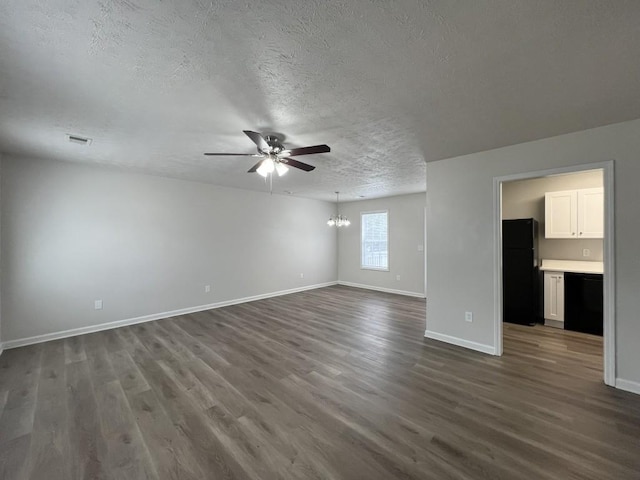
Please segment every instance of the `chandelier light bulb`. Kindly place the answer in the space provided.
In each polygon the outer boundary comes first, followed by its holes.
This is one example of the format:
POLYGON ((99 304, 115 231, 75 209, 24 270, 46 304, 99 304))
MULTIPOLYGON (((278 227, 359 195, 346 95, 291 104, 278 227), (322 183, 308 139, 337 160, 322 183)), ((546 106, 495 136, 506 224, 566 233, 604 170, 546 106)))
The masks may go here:
MULTIPOLYGON (((349 221, 347 217, 342 215, 338 213, 337 215, 331 216, 327 223, 330 226, 335 226, 339 228, 344 226, 345 227, 349 226, 351 222, 349 221)), ((335 192, 336 194, 336 200, 337 210, 339 210, 339 192, 335 192)))

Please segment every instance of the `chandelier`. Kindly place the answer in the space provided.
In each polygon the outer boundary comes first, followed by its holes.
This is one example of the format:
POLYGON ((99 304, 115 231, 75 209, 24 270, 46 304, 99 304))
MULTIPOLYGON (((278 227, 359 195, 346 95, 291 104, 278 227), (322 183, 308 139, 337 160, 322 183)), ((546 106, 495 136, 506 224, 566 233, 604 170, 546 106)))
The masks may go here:
MULTIPOLYGON (((339 214, 331 216, 327 222, 328 226, 345 227, 349 226, 351 222, 350 222, 347 217, 342 215, 338 213, 339 214)), ((339 213, 339 193, 340 192, 336 191, 336 205, 339 213)))

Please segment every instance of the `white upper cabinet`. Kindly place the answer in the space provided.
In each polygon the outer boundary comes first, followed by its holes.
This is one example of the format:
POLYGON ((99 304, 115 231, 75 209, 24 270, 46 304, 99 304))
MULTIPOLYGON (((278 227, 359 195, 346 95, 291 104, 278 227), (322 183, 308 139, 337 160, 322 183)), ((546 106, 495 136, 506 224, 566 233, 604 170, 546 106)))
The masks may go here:
POLYGON ((603 188, 597 188, 552 192, 546 192, 545 197, 545 238, 604 238, 604 193, 603 188))
POLYGON ((604 193, 603 188, 586 189, 578 190, 578 238, 604 238, 604 193))
POLYGON ((578 203, 576 190, 567 191, 547 192, 545 195, 545 238, 577 238, 577 233, 578 213, 577 209, 578 203))

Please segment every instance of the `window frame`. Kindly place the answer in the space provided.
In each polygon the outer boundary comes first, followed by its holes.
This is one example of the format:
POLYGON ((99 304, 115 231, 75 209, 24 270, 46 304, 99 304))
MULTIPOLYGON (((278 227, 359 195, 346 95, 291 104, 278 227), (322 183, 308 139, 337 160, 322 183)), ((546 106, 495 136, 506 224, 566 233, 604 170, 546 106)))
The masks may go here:
POLYGON ((382 209, 380 210, 364 211, 360 212, 360 270, 366 270, 388 272, 390 271, 390 217, 388 209, 382 209), (365 215, 376 214, 380 214, 382 213, 386 214, 386 237, 387 249, 386 253, 387 259, 387 267, 379 267, 363 265, 363 239, 364 232, 363 223, 365 215))

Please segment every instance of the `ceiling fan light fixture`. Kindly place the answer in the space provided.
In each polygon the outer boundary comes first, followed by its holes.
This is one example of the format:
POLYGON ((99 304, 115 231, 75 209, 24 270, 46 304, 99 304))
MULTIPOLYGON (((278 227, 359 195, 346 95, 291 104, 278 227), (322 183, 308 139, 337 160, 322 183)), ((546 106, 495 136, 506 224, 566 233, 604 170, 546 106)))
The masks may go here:
POLYGON ((325 144, 289 149, 285 149, 281 142, 281 138, 276 134, 263 135, 255 131, 244 130, 243 131, 257 147, 257 153, 240 153, 208 152, 203 155, 212 156, 239 156, 258 157, 262 159, 249 169, 247 173, 252 173, 256 172, 261 176, 265 178, 269 176, 272 181, 273 171, 277 172, 278 176, 283 176, 292 167, 308 172, 313 171, 316 167, 290 157, 322 153, 327 153, 331 151, 330 147, 325 144))
POLYGON ((266 178, 269 174, 273 173, 275 167, 273 159, 269 157, 268 157, 263 160, 261 164, 256 171, 257 173, 266 178))
POLYGON ((278 174, 278 176, 282 176, 286 174, 289 169, 287 166, 279 162, 275 164, 275 168, 278 174))

